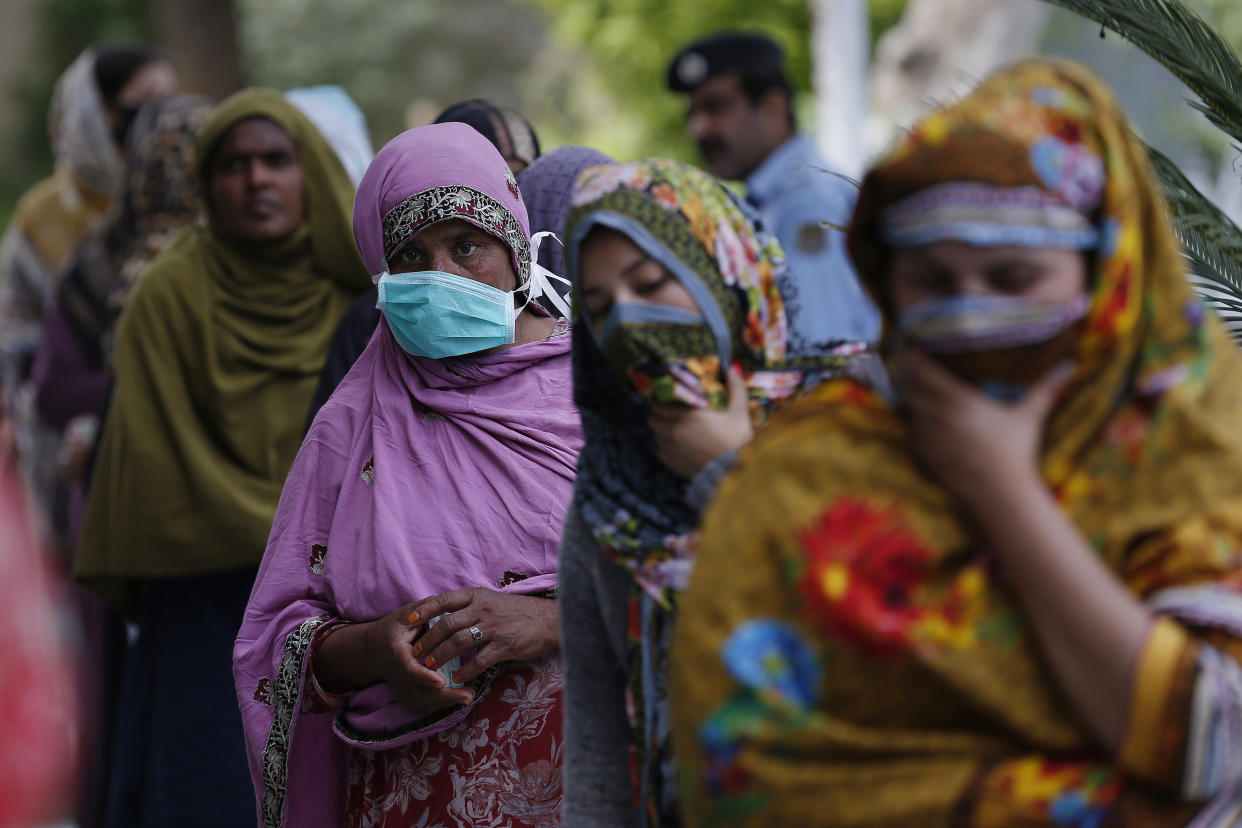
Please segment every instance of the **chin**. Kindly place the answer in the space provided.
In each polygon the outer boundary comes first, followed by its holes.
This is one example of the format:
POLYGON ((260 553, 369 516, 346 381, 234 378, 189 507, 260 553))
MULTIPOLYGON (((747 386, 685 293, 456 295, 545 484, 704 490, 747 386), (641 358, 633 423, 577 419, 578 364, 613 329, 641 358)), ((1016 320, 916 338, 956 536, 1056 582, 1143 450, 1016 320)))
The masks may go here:
POLYGON ((745 178, 745 174, 740 171, 737 164, 733 163, 732 159, 721 159, 715 162, 706 162, 707 169, 715 176, 722 179, 731 180, 740 180, 745 178))
POLYGON ((246 235, 248 239, 255 243, 264 244, 276 243, 282 241, 287 238, 295 232, 297 228, 286 228, 279 226, 274 226, 263 225, 256 227, 248 228, 246 235))

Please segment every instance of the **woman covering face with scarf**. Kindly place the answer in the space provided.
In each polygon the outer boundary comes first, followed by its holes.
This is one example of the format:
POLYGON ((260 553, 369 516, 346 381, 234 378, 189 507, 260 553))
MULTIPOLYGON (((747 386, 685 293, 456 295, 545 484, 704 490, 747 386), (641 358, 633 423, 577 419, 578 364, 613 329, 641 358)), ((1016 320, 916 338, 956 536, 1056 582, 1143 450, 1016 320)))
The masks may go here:
POLYGON ((365 174, 355 203, 354 232, 368 269, 377 277, 382 323, 367 348, 315 419, 289 478, 235 650, 234 669, 262 826, 540 826, 555 823, 561 799, 560 659, 556 601, 556 550, 582 437, 570 396, 568 323, 556 323, 532 301, 547 284, 531 278, 528 219, 516 182, 498 151, 471 127, 454 123, 410 129, 382 148, 365 174))
POLYGON ((849 238, 855 261, 885 311, 901 406, 894 407, 854 381, 832 382, 788 408, 745 454, 704 523, 699 566, 685 601, 674 649, 674 712, 691 824, 952 825, 992 826, 1233 825, 1242 775, 1242 438, 1233 423, 1242 401, 1242 358, 1185 283, 1183 266, 1143 152, 1115 101, 1087 71, 1070 64, 1031 61, 1001 72, 957 105, 931 115, 865 179, 849 238))
POLYGON ((561 551, 563 637, 567 670, 566 805, 563 817, 566 825, 668 825, 676 823, 676 799, 668 737, 666 688, 668 637, 679 599, 694 558, 698 512, 733 453, 770 414, 820 378, 853 362, 864 346, 845 343, 835 355, 790 362, 786 354, 786 317, 780 289, 788 275, 780 249, 719 183, 696 168, 674 161, 648 160, 589 168, 579 177, 566 226, 566 255, 578 298, 574 353, 575 397, 587 436, 561 551))

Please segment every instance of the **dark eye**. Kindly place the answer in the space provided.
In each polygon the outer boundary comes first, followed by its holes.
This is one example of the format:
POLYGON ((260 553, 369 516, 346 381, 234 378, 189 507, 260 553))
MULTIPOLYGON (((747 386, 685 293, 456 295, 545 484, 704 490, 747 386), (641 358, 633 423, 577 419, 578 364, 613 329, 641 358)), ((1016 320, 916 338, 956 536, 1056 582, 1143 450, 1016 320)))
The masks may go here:
POLYGON ((470 241, 463 241, 458 243, 456 249, 458 254, 464 256, 469 255, 477 250, 479 246, 476 242, 470 241))
POLYGON ((1011 267, 999 270, 990 275, 990 280, 993 287, 1000 292, 1015 294, 1024 292, 1033 286, 1041 277, 1040 271, 1033 267, 1011 267))
POLYGON ((950 274, 943 270, 935 268, 926 268, 914 271, 909 277, 912 284, 919 289, 928 292, 940 294, 946 294, 954 292, 955 286, 954 281, 950 274))
POLYGON ((654 280, 643 284, 635 285, 635 292, 646 299, 660 292, 665 286, 669 284, 672 278, 671 274, 665 272, 654 280))
POLYGON ((417 263, 420 258, 420 254, 417 249, 407 247, 399 252, 397 256, 398 261, 410 264, 417 263))
POLYGON ((245 164, 243 158, 236 156, 228 156, 221 159, 217 169, 221 172, 231 174, 235 174, 241 172, 244 168, 245 164))
POLYGON ((278 151, 269 153, 265 156, 265 160, 268 166, 276 168, 284 167, 288 165, 292 162, 292 155, 284 151, 278 151))
POLYGON ((671 272, 654 260, 648 259, 642 266, 628 277, 630 286, 638 295, 647 298, 659 292, 674 278, 671 272))

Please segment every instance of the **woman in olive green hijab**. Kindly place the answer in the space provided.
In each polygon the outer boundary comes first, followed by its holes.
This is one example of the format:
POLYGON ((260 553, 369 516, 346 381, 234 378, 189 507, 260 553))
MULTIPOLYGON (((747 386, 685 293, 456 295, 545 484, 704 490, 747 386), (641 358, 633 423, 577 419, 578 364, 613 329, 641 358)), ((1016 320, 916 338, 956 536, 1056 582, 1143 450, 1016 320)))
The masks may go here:
POLYGON ((116 384, 88 501, 74 574, 140 624, 121 699, 109 825, 254 825, 253 801, 231 671, 231 649, 288 469, 299 447, 304 416, 334 328, 353 297, 371 285, 350 232, 353 187, 335 152, 306 118, 277 92, 247 89, 221 104, 199 134, 195 153, 207 211, 206 223, 186 229, 154 262, 138 284, 119 323, 115 362, 116 384))

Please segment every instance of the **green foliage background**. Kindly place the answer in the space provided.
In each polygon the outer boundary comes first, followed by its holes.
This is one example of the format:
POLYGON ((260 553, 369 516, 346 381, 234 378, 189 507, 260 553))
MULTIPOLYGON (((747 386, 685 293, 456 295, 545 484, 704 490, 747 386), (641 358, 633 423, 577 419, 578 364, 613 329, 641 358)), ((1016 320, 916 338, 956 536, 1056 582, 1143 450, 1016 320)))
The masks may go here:
MULTIPOLYGON (((809 0, 678 0, 453 0, 236 0, 240 17, 239 42, 246 82, 283 88, 329 82, 341 83, 366 111, 377 146, 408 124, 408 104, 423 97, 440 105, 477 95, 519 107, 536 125, 546 146, 585 142, 622 158, 656 154, 693 159, 696 155, 684 132, 684 100, 664 89, 664 68, 679 48, 695 38, 722 28, 757 28, 766 31, 786 49, 790 73, 800 93, 799 115, 810 123, 809 0)), ((5 78, 0 94, 14 96, 23 115, 8 136, 10 151, 0 156, 0 226, 22 191, 51 168, 44 118, 55 78, 84 47, 96 42, 148 39, 152 36, 151 11, 160 0, 41 0, 34 4, 37 60, 29 61, 15 77, 5 78)), ((874 37, 898 19, 907 0, 870 0, 874 37)))
MULTIPOLYGON (((692 160, 697 157, 684 132, 684 98, 665 90, 665 71, 670 58, 688 41, 723 28, 762 29, 786 50, 789 71, 799 93, 797 110, 802 125, 811 125, 815 107, 810 92, 810 0, 503 0, 236 0, 240 19, 239 42, 246 81, 281 88, 327 82, 341 83, 367 113, 377 147, 410 122, 409 104, 419 99, 441 106, 464 97, 481 96, 519 107, 535 123, 546 146, 585 142, 620 158, 659 154, 692 160)), ((17 102, 22 116, 5 136, 7 151, 0 155, 0 227, 22 191, 51 168, 44 119, 55 78, 81 50, 93 42, 150 39, 152 11, 162 0, 39 0, 33 4, 35 39, 32 56, 14 77, 3 78, 1 92, 17 102)), ((1189 0, 1230 42, 1242 47, 1242 4, 1236 0, 1189 0)), ((907 0, 869 0, 873 41, 899 19, 907 0)))
POLYGON ((16 200, 27 187, 48 173, 52 162, 48 138, 46 117, 55 81, 64 68, 86 47, 95 42, 143 40, 150 37, 147 0, 41 0, 35 4, 35 43, 29 51, 40 59, 28 63, 21 74, 9 79, 0 93, 10 95, 23 115, 18 124, 5 135, 7 149, 0 157, 0 227, 4 226, 16 200))

